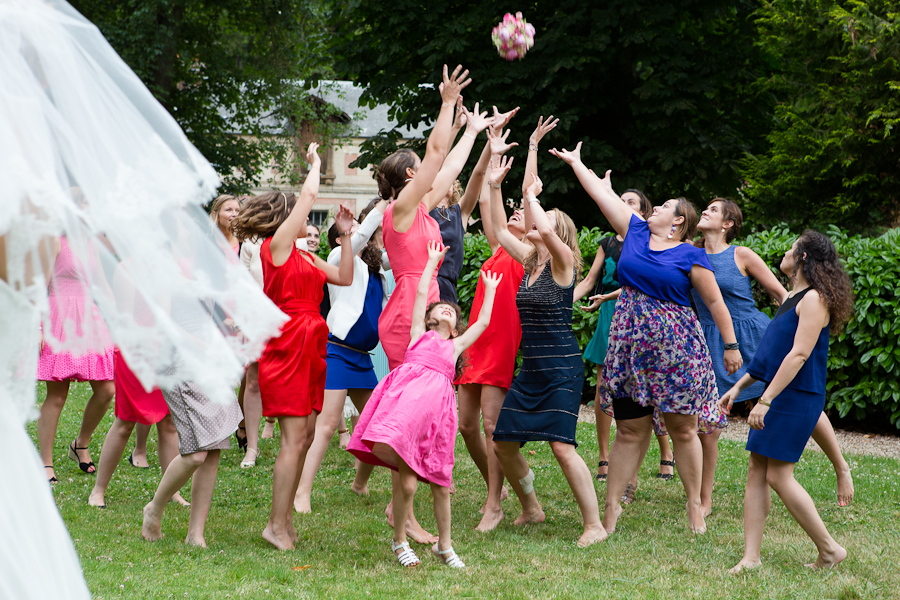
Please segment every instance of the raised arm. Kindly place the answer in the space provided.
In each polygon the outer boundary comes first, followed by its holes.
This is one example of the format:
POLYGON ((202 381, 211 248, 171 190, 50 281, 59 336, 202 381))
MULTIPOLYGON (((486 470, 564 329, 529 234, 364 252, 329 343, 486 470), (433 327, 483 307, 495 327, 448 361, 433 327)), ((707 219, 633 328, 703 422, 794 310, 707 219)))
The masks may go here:
POLYGON ((550 153, 559 158, 571 166, 582 186, 592 198, 601 210, 616 232, 624 238, 627 233, 631 217, 634 213, 612 189, 610 178, 611 171, 607 171, 604 178, 600 179, 581 162, 580 151, 583 143, 579 142, 574 151, 551 149, 550 153))
POLYGON ((507 220, 503 204, 503 199, 500 184, 510 168, 514 159, 510 157, 492 157, 493 164, 489 182, 491 187, 490 191, 491 199, 491 225, 496 239, 511 257, 522 264, 533 247, 516 238, 507 228, 507 220))
POLYGON ((739 268, 758 281, 778 305, 782 304, 788 293, 762 259, 751 249, 746 247, 738 246, 735 250, 739 268))
POLYGON ((450 77, 445 64, 443 70, 443 82, 439 85, 442 101, 440 113, 427 143, 425 156, 411 182, 403 188, 395 200, 393 211, 394 226, 399 231, 406 231, 411 226, 418 205, 431 189, 448 153, 452 140, 450 136, 453 118, 453 109, 461 90, 471 83, 471 79, 467 79, 468 70, 462 71, 462 66, 457 66, 450 77))
MULTIPOLYGON (((490 159, 492 154, 490 138, 488 140, 476 165, 472 175, 467 183, 465 191, 460 202, 464 226, 477 204, 481 199, 483 187, 490 164, 490 159)), ((506 113, 500 113, 496 106, 493 106, 493 123, 490 127, 494 132, 501 133, 504 127, 518 111, 518 107, 506 113)), ((510 147, 517 146, 516 142, 507 146, 510 147)), ((489 198, 489 193, 485 197, 489 198)))
POLYGON ((491 249, 492 256, 496 252, 500 245, 493 231, 493 220, 491 212, 491 190, 489 177, 485 177, 482 184, 482 189, 479 198, 479 208, 483 231, 491 249))
POLYGON ((281 266, 287 261, 294 249, 295 241, 301 231, 305 231, 308 216, 319 189, 321 160, 317 153, 318 144, 314 142, 309 145, 306 158, 310 166, 310 171, 301 189, 299 197, 287 218, 278 228, 273 236, 270 246, 273 263, 277 266, 281 266))
POLYGON ((427 243, 428 260, 418 283, 413 307, 410 344, 411 346, 425 331, 425 319, 429 289, 435 271, 448 248, 439 242, 432 240, 427 243))
POLYGON ((522 191, 523 196, 533 182, 533 175, 538 174, 538 145, 544 136, 555 128, 560 120, 557 117, 555 120, 552 114, 546 120, 541 116, 535 129, 529 137, 528 152, 526 162, 525 174, 523 178, 522 191))
POLYGON ((573 271, 575 258, 571 248, 560 239, 537 198, 542 190, 542 181, 533 173, 533 182, 526 191, 525 196, 526 203, 530 203, 535 226, 552 258, 551 267, 554 280, 561 286, 566 287, 572 283, 573 271))
POLYGON ((477 319, 474 323, 470 323, 466 332, 459 336, 454 341, 454 349, 455 353, 454 358, 457 358, 481 336, 487 328, 491 319, 493 305, 497 287, 502 278, 502 274, 487 271, 480 274, 484 287, 485 292, 482 306, 477 319))
MULTIPOLYGON (((700 295, 711 314, 725 344, 733 344, 737 342, 730 313, 722 297, 713 272, 706 268, 694 265, 690 272, 691 283, 700 295)), ((723 362, 729 374, 733 374, 742 366, 743 360, 739 350, 725 350, 723 362)))
POLYGON ((576 287, 574 292, 573 303, 578 301, 593 290, 596 284, 597 279, 602 269, 605 259, 605 253, 602 246, 598 246, 597 252, 589 272, 586 276, 576 287))
MULTIPOLYGON (((353 263, 354 253, 341 251, 340 256, 340 261, 338 266, 329 263, 314 255, 314 265, 325 273, 327 283, 340 286, 349 286, 353 279, 353 263)), ((351 228, 353 223, 353 215, 346 206, 342 204, 335 218, 335 224, 337 225, 341 240, 342 250, 345 244, 350 247, 351 228)))
POLYGON ((363 221, 358 228, 356 232, 351 235, 350 241, 353 255, 356 256, 365 247, 372 236, 382 224, 383 216, 388 205, 385 200, 381 200, 376 204, 363 221))

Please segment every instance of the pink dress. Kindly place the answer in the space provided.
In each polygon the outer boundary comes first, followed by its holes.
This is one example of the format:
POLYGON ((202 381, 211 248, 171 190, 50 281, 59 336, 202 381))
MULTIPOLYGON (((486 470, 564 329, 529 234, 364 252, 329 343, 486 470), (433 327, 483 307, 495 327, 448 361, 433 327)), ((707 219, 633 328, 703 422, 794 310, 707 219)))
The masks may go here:
POLYGON ((347 449, 360 460, 369 464, 397 469, 390 456, 374 445, 384 444, 394 450, 421 480, 446 487, 451 484, 454 461, 454 448, 458 425, 456 401, 452 385, 455 369, 453 340, 444 340, 435 331, 427 331, 409 349, 402 364, 387 375, 378 385, 364 408, 347 449))
POLYGON ((114 379, 114 345, 97 307, 91 298, 85 295, 84 267, 72 251, 66 238, 62 236, 60 252, 56 259, 49 287, 50 318, 53 338, 66 342, 66 331, 72 332, 78 337, 85 336, 85 322, 90 322, 90 331, 99 338, 89 344, 95 348, 104 348, 103 353, 91 352, 76 356, 68 352, 55 353, 46 342, 39 357, 37 380, 45 381, 63 381, 73 379, 79 381, 109 381, 114 379))
MULTIPOLYGON (((427 244, 430 239, 438 242, 442 240, 438 223, 428 214, 424 205, 419 202, 411 228, 405 233, 396 232, 393 225, 393 212, 394 204, 388 205, 383 218, 383 239, 395 280, 395 288, 379 319, 379 337, 391 370, 395 369, 403 362, 410 340, 411 317, 418 283, 427 262, 428 256, 427 244)), ((438 267, 435 271, 429 290, 428 304, 441 299, 437 280, 438 267)))

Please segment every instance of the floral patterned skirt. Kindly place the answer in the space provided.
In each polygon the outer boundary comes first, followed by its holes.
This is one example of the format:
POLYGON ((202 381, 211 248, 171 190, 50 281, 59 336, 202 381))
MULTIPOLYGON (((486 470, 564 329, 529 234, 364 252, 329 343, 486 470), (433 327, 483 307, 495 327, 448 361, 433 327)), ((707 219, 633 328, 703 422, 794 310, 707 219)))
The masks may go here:
POLYGON ((655 299, 631 287, 624 287, 616 306, 610 330, 609 345, 604 364, 602 382, 599 392, 601 409, 612 417, 612 399, 628 398, 644 406, 654 406, 654 424, 657 435, 662 435, 666 430, 660 413, 699 415, 699 431, 706 432, 727 426, 727 418, 717 410, 718 393, 710 355, 703 333, 695 314, 689 307, 655 299))

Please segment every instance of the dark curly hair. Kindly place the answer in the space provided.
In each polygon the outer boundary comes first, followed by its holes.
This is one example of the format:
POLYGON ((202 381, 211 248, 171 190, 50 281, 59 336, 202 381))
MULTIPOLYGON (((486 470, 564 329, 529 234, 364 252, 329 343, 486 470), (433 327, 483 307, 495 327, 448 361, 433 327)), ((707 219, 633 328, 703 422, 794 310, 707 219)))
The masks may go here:
MULTIPOLYGON (((460 306, 452 302, 443 300, 439 300, 431 303, 427 306, 425 314, 425 330, 430 331, 436 328, 437 324, 436 320, 429 319, 429 316, 434 308, 444 305, 451 307, 455 312, 457 320, 457 337, 466 331, 467 326, 460 306)), ((460 378, 467 366, 467 353, 463 352, 457 360, 455 377, 460 378)))
POLYGON ((292 211, 296 203, 296 196, 291 192, 283 192, 273 191, 256 196, 252 196, 246 199, 237 217, 232 220, 231 225, 234 235, 242 242, 247 240, 255 242, 272 236, 292 211))
POLYGON ((839 259, 837 251, 832 241, 825 234, 812 230, 805 230, 800 237, 794 255, 798 266, 791 278, 793 283, 800 267, 811 287, 817 291, 824 302, 830 314, 830 332, 834 335, 838 334, 853 315, 853 294, 850 279, 839 259))

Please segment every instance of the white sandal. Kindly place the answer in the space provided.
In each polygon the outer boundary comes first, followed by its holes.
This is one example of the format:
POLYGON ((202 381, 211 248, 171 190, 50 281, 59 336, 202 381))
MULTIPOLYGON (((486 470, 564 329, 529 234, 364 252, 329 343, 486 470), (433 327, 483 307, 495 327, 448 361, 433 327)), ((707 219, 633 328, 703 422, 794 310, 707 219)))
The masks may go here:
POLYGON ((253 468, 256 464, 256 461, 260 453, 259 448, 249 448, 246 453, 244 459, 240 464, 241 469, 253 468), (251 452, 255 453, 252 459, 248 459, 251 452))
POLYGON ((438 543, 437 541, 432 548, 432 552, 447 565, 453 568, 465 568, 465 563, 461 560, 452 547, 446 550, 439 550, 438 543))
POLYGON ((419 565, 421 562, 409 545, 409 543, 405 541, 400 544, 394 544, 392 540, 392 552, 394 552, 402 566, 409 568, 413 568, 419 565), (405 550, 398 554, 397 555, 396 551, 405 547, 405 550))

